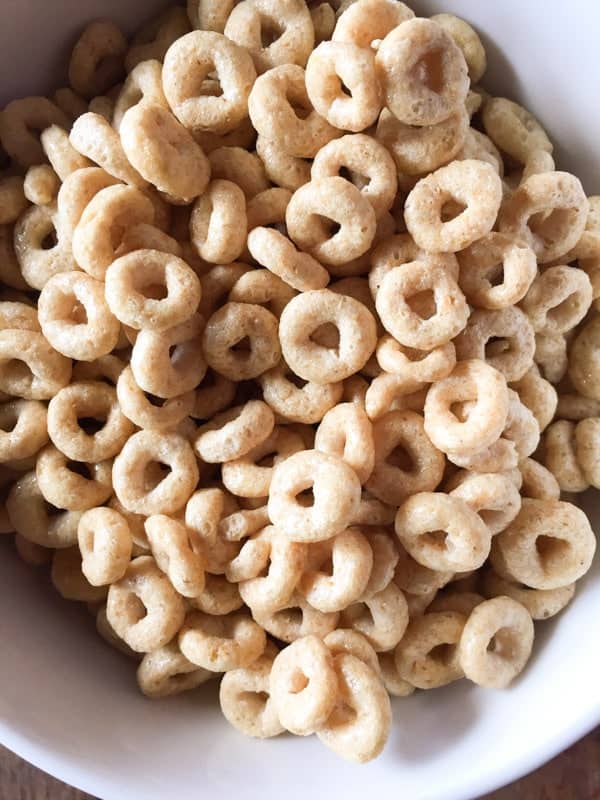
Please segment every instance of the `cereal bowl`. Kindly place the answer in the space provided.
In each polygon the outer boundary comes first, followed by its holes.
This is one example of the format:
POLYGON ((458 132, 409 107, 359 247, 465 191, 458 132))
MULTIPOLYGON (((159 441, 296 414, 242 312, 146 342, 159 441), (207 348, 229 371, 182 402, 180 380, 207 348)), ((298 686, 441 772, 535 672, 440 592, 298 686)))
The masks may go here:
MULTIPOLYGON (((573 603, 557 619, 539 625, 533 656, 526 670, 507 692, 484 690, 464 683, 394 701, 394 729, 383 755, 365 767, 341 762, 313 738, 292 741, 290 736, 260 743, 242 738, 222 719, 213 686, 170 700, 150 701, 137 694, 131 664, 97 638, 85 610, 68 605, 35 572, 18 561, 8 542, 0 542, 0 626, 3 648, 0 664, 0 743, 59 778, 105 800, 127 800, 142 796, 154 800, 178 795, 182 800, 238 792, 249 798, 270 797, 283 792, 291 799, 338 792, 357 800, 370 793, 396 791, 414 800, 468 800, 506 783, 538 766, 600 722, 600 697, 597 690, 600 644, 592 626, 600 609, 600 567, 597 561, 580 585, 573 603)), ((595 96, 596 29, 600 13, 583 0, 569 4, 504 2, 499 8, 469 0, 413 3, 416 10, 427 14, 446 10, 466 17, 484 37, 490 62, 485 86, 521 101, 539 116, 556 142, 558 164, 582 177, 588 193, 600 191, 600 167, 595 153, 600 112, 590 99, 595 96)), ((11 4, 0 35, 3 72, 1 100, 57 86, 69 44, 83 23, 98 14, 112 16, 129 29, 163 3, 71 1, 52 4, 31 1, 11 4), (57 5, 61 12, 61 24, 56 24, 57 5)), ((596 530, 600 530, 600 505, 595 494, 588 494, 583 502, 596 530)))

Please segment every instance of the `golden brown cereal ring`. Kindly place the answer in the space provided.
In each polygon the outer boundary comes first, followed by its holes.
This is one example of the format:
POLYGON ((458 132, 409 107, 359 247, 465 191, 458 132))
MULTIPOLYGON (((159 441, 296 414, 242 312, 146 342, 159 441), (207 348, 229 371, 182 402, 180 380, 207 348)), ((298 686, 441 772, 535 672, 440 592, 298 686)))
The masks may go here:
POLYGON ((265 633, 248 615, 241 612, 218 617, 205 614, 199 611, 192 611, 187 617, 179 633, 178 641, 182 654, 194 663, 212 672, 225 672, 252 664, 264 651, 266 643, 265 633))
POLYGON ((157 405, 146 397, 146 395, 135 382, 131 368, 127 366, 121 373, 117 383, 117 395, 121 412, 137 426, 141 428, 162 431, 174 428, 193 411, 195 403, 195 392, 191 391, 165 401, 161 405, 157 405))
POLYGON ((73 253, 78 265, 92 276, 100 280, 104 279, 108 268, 115 259, 117 249, 126 229, 141 223, 150 224, 154 222, 154 209, 150 200, 140 190, 130 186, 117 185, 106 187, 95 194, 85 208, 73 234, 73 253))
POLYGON ((456 364, 456 357, 455 348, 453 342, 448 342, 429 351, 423 351, 405 346, 397 342, 390 334, 386 334, 379 339, 376 352, 377 362, 383 371, 395 374, 408 381, 412 380, 416 382, 432 383, 445 377, 451 373, 456 364))
POLYGON ((325 264, 339 265, 362 255, 367 251, 375 236, 376 224, 375 212, 365 196, 351 183, 340 177, 330 177, 310 182, 296 190, 286 209, 286 222, 289 235, 298 246, 325 264), (335 233, 331 234, 331 222, 340 227, 335 233))
POLYGON ((26 173, 23 185, 23 189, 26 199, 32 203, 38 205, 47 205, 55 201, 61 184, 60 179, 51 166, 47 164, 31 166, 26 173))
POLYGON ((145 101, 130 108, 123 117, 119 129, 123 148, 130 162, 147 181, 176 201, 186 204, 204 192, 208 185, 210 174, 210 165, 203 151, 190 134, 167 109, 156 103, 145 101))
POLYGON ((584 270, 567 266, 554 266, 549 268, 536 278, 522 302, 521 306, 529 318, 535 332, 548 336, 564 334, 575 327, 585 316, 592 302, 592 285, 584 270))
POLYGON ((172 7, 152 18, 136 33, 132 40, 128 51, 125 57, 125 67, 130 74, 140 62, 147 63, 147 59, 154 59, 163 60, 166 52, 173 42, 190 31, 190 26, 188 16, 184 10, 178 7, 172 7))
POLYGON ((358 529, 348 528, 325 542, 319 542, 309 545, 307 557, 307 566, 297 588, 298 592, 303 595, 311 606, 324 613, 344 610, 347 606, 359 600, 365 591, 370 577, 373 563, 373 552, 367 539, 358 529))
POLYGON ((409 347, 428 351, 445 344, 463 330, 469 317, 469 308, 464 297, 457 284, 444 268, 422 261, 414 261, 394 268, 384 276, 376 296, 376 307, 384 327, 402 344, 409 347), (420 309, 411 304, 411 298, 430 292, 433 296, 433 313, 419 313, 420 309))
POLYGON ((28 330, 41 332, 41 328, 38 317, 37 309, 23 302, 6 300, 0 302, 0 330, 28 330))
POLYGON ((486 132, 498 147, 521 163, 525 165, 531 153, 537 150, 541 150, 551 153, 553 148, 545 132, 535 117, 527 110, 510 100, 500 97, 488 97, 483 105, 482 118, 486 132))
POLYGON ((417 688, 426 689, 440 687, 463 677, 463 670, 460 666, 457 649, 465 623, 465 617, 460 613, 449 611, 427 613, 411 620, 405 634, 395 650, 395 662, 398 673, 401 678, 417 688))
POLYGON ((308 254, 298 251, 289 239, 276 230, 264 227, 256 227, 248 234, 247 245, 253 259, 261 265, 266 267, 288 284, 299 291, 305 291, 325 288, 329 281, 329 274, 325 268, 320 265, 318 261, 308 254))
POLYGON ((107 585, 119 580, 123 577, 131 560, 132 538, 128 523, 124 517, 111 508, 99 507, 86 510, 79 521, 78 532, 78 541, 82 559, 81 570, 89 582, 95 586, 107 585))
POLYGON ((585 397, 575 393, 561 393, 558 399, 558 404, 556 410, 556 416, 560 419, 567 419, 577 421, 593 417, 600 417, 600 401, 585 397))
POLYGON ((394 652, 392 652, 378 654, 381 677, 384 685, 389 695, 397 697, 407 697, 415 691, 415 687, 402 679, 399 675, 395 663, 394 652))
POLYGON ((382 502, 397 506, 409 495, 423 491, 433 491, 441 481, 445 462, 443 454, 433 446, 425 433, 422 416, 410 410, 398 410, 389 412, 373 423, 373 438, 375 450, 375 460, 373 472, 366 483, 366 488, 382 502))
POLYGON ((117 183, 117 180, 99 167, 78 168, 65 177, 57 198, 58 209, 57 226, 61 239, 70 244, 76 227, 84 210, 93 197, 101 190, 117 183))
POLYGON ((113 468, 113 480, 115 492, 119 500, 128 511, 145 515, 174 513, 183 507, 191 495, 198 482, 198 469, 191 446, 183 437, 175 433, 160 433, 153 431, 139 431, 130 437, 115 460, 113 468), (150 464, 166 464, 170 469, 166 475, 160 471, 157 479, 147 482, 145 472, 150 464))
POLYGON ((268 652, 269 644, 263 655, 247 667, 231 670, 224 675, 220 685, 219 696, 221 711, 230 724, 245 735, 260 738, 267 738, 278 735, 284 731, 284 727, 280 723, 274 701, 270 693, 270 677, 273 658, 268 652))
MULTIPOLYGON (((488 528, 492 536, 503 530, 509 525, 519 512, 521 504, 519 490, 514 484, 509 477, 501 473, 471 473, 467 472, 453 477, 451 484, 452 488, 448 496, 460 498, 476 511, 488 528)), ((444 487, 449 490, 450 486, 444 487)))
POLYGON ((141 330, 137 337, 131 355, 131 366, 135 380, 142 390, 163 398, 171 398, 192 390, 199 385, 206 371, 206 364, 202 356, 201 333, 204 321, 196 313, 185 322, 164 331, 141 330))
POLYGON ((563 587, 575 581, 587 572, 592 561, 596 545, 595 538, 584 512, 570 503, 547 499, 541 500, 524 498, 520 513, 507 529, 494 538, 490 560, 496 572, 503 578, 521 583, 535 589, 553 589, 563 587))
POLYGON ((548 336, 541 334, 536 334, 535 339, 535 349, 534 360, 536 365, 544 378, 552 383, 556 384, 563 379, 570 365, 569 361, 573 364, 574 358, 569 359, 567 353, 567 345, 565 337, 561 335, 552 336, 548 336))
POLYGON ((522 378, 532 365, 535 351, 535 341, 533 329, 526 315, 517 307, 509 306, 498 310, 476 309, 470 316, 467 326, 455 340, 456 352, 458 360, 477 359, 485 362, 502 373, 508 381, 516 381, 522 378))
POLYGON ((107 461, 96 464, 73 464, 67 457, 50 443, 38 455, 36 463, 36 475, 39 488, 46 500, 57 508, 63 508, 70 511, 83 511, 106 502, 112 494, 111 462, 107 461))
POLYGON ((90 603, 97 603, 105 600, 107 592, 106 587, 93 587, 87 580, 81 570, 81 556, 77 547, 55 551, 52 557, 51 578, 53 586, 63 598, 74 601, 90 603))
POLYGON ((581 492, 589 488, 589 481, 585 472, 579 462, 575 433, 576 423, 564 420, 559 420, 554 422, 546 429, 544 437, 544 454, 543 461, 545 465, 555 476, 562 491, 569 492, 581 492))
POLYGON ((526 458, 519 462, 519 467, 522 477, 522 485, 520 490, 523 498, 524 497, 542 500, 544 499, 555 500, 560 500, 560 487, 556 478, 546 467, 531 458, 526 458))
MULTIPOLYGON (((248 109, 251 121, 260 136, 276 141, 286 154, 302 158, 312 158, 320 148, 337 135, 335 128, 314 110, 309 100, 305 84, 305 73, 302 67, 294 64, 286 64, 274 67, 258 77, 252 88, 248 101, 248 109), (306 112, 300 116, 295 111, 299 108, 306 112)), ((265 162, 264 156, 259 153, 265 162)))
POLYGON ((256 143, 256 150, 263 163, 268 178, 279 187, 294 191, 304 184, 309 182, 311 177, 311 166, 308 160, 288 154, 283 148, 279 140, 271 140, 259 134, 256 143))
POLYGON ((0 117, 0 141, 7 154, 25 168, 45 162, 44 154, 40 140, 40 132, 51 125, 56 124, 66 129, 70 128, 70 121, 66 114, 56 105, 45 97, 25 97, 8 103, 4 108, 0 117))
MULTIPOLYGON (((285 211, 292 195, 292 191, 277 186, 266 189, 256 194, 248 200, 247 207, 248 231, 260 226, 265 227, 269 226, 272 227, 283 226, 285 222, 285 211)), ((308 175, 306 182, 310 179, 310 171, 308 175)))
POLYGON ((117 179, 144 189, 148 184, 129 162, 124 151, 118 134, 112 127, 109 121, 97 113, 88 112, 77 119, 73 125, 69 138, 71 145, 81 154, 97 164, 117 179))
MULTIPOLYGON (((257 508, 249 508, 234 512, 222 518, 219 524, 218 532, 220 537, 226 541, 239 541, 260 531, 269 524, 269 520, 266 505, 263 505, 257 508)), ((258 502, 262 502, 265 498, 258 498, 258 502)))
POLYGON ((38 452, 48 440, 47 421, 47 414, 45 404, 35 400, 21 400, 17 399, 0 405, 0 462, 5 462, 11 460, 27 458, 38 452))
POLYGON ((463 54, 450 35, 434 22, 426 19, 411 19, 402 23, 385 36, 377 51, 376 62, 387 108, 402 122, 413 125, 431 125, 443 121, 465 103, 469 85, 467 67, 463 54))
POLYGON ((336 628, 340 616, 337 612, 325 614, 314 609, 299 594, 293 594, 289 601, 288 601, 276 611, 269 611, 258 608, 253 608, 253 616, 260 626, 277 639, 290 643, 305 636, 312 635, 323 638, 336 628))
POLYGON ((402 637, 407 627, 409 615, 405 597, 395 583, 390 582, 383 590, 348 607, 341 614, 341 622, 344 627, 349 627, 362 634, 377 652, 385 651, 395 647, 402 637))
POLYGON ((395 530, 400 541, 417 562, 434 570, 446 571, 450 570, 463 571, 480 568, 489 554, 491 539, 491 533, 485 524, 477 514, 464 500, 441 493, 422 492, 413 495, 400 506, 395 521, 395 530))
POLYGON ((166 330, 188 320, 197 309, 201 296, 201 286, 198 277, 184 261, 172 255, 149 249, 138 249, 113 261, 106 273, 106 301, 115 317, 125 324, 136 329, 166 330), (166 296, 155 300, 149 291, 155 287, 166 290, 166 296))
POLYGON ((499 219, 499 230, 525 242, 534 250, 539 263, 544 264, 560 258, 575 246, 584 231, 589 204, 579 180, 574 176, 565 172, 552 172, 533 175, 520 185, 503 206, 499 219))
POLYGON ((503 579, 491 570, 483 575, 483 590, 489 599, 501 596, 509 597, 523 605, 530 614, 533 620, 540 620, 547 619, 557 614, 569 604, 575 593, 575 583, 560 588, 547 590, 533 589, 503 579))
POLYGON ((502 178, 504 174, 504 163, 500 153, 489 137, 474 128, 470 127, 467 132, 464 144, 456 156, 457 160, 475 159, 488 162, 502 178))
POLYGON ((309 450, 292 455, 275 467, 270 489, 268 507, 269 515, 274 524, 293 541, 318 541, 326 539, 347 527, 352 517, 356 514, 360 498, 360 483, 355 473, 344 461, 331 455, 314 450, 309 450), (298 496, 310 489, 313 494, 313 504, 304 505, 298 496))
POLYGON ((198 429, 194 443, 195 450, 203 461, 210 463, 220 463, 242 457, 264 441, 272 432, 274 425, 274 414, 265 402, 258 400, 251 400, 243 406, 237 406, 219 414, 210 421, 198 429))
POLYGON ((600 381, 598 377, 598 365, 600 361, 600 348, 599 343, 600 317, 595 317, 585 324, 575 339, 571 346, 569 362, 569 376, 576 390, 582 395, 587 398, 600 401, 600 381))
POLYGON ((279 365, 259 376, 264 399, 277 414, 292 422, 311 424, 320 421, 328 410, 335 406, 342 396, 343 386, 342 382, 320 384, 315 382, 305 382, 300 380, 283 361, 279 365))
POLYGON ((116 346, 119 333, 119 322, 112 314, 104 298, 104 285, 82 272, 66 272, 55 275, 47 281, 40 295, 38 303, 39 319, 45 337, 56 350, 66 356, 79 360, 90 361, 107 354, 116 346))
POLYGON ((70 547, 77 543, 77 528, 81 513, 69 511, 65 511, 58 514, 52 513, 38 486, 35 471, 31 471, 18 478, 12 487, 6 501, 6 506, 10 522, 16 531, 27 540, 36 544, 53 549, 70 547))
POLYGON ((348 654, 354 656, 366 664, 377 673, 380 673, 380 667, 378 657, 376 653, 365 637, 361 634, 351 629, 346 629, 340 628, 328 634, 323 640, 333 656, 344 654, 348 654))
POLYGON ((69 82, 77 93, 87 98, 102 94, 120 80, 123 74, 123 59, 127 49, 127 42, 122 32, 113 22, 106 20, 97 20, 89 24, 84 30, 73 48, 69 65, 69 82))
POLYGON ((214 615, 225 615, 241 608, 243 602, 239 594, 237 584, 232 584, 227 581, 224 576, 207 574, 205 576, 205 587, 204 591, 194 598, 189 599, 192 607, 209 614, 214 615))
POLYGON ((227 265, 209 265, 209 270, 201 275, 202 281, 202 299, 198 311, 204 316, 209 316, 219 308, 225 301, 227 295, 239 279, 245 274, 252 271, 252 267, 240 262, 235 262, 227 265))
POLYGON ((365 394, 364 403, 367 414, 372 421, 378 419, 389 411, 407 409, 423 413, 427 390, 423 383, 417 382, 412 379, 392 374, 382 373, 373 379, 365 394))
POLYGON ((22 276, 30 287, 41 290, 50 277, 59 273, 77 270, 77 265, 69 246, 57 229, 56 211, 53 206, 37 206, 33 205, 21 216, 14 227, 14 250, 22 276))
POLYGON ((357 132, 366 129, 376 121, 382 106, 381 91, 375 68, 375 59, 372 51, 349 42, 323 42, 311 53, 306 66, 306 88, 309 99, 317 112, 336 128, 357 132))
POLYGON ((241 302, 262 305, 278 318, 287 304, 296 294, 295 290, 272 272, 267 269, 255 269, 245 273, 236 281, 227 298, 230 302, 241 302))
POLYGON ((324 290, 305 292, 289 301, 281 316, 279 334, 284 357, 295 373, 306 380, 322 384, 340 381, 361 369, 374 351, 376 343, 376 327, 374 317, 363 304, 353 298, 324 290), (320 346, 310 337, 318 328, 331 322, 339 331, 339 342, 336 349, 320 346))
POLYGON ((598 457, 600 444, 600 419, 596 418, 591 418, 580 421, 575 428, 575 443, 577 460, 588 482, 597 489, 600 484, 600 461, 598 457))
POLYGON ((344 8, 343 12, 339 15, 332 37, 333 41, 346 42, 351 42, 362 48, 375 48, 376 44, 395 28, 403 22, 414 17, 414 12, 404 3, 393 0, 357 0, 344 8))
POLYGON ((210 153, 209 158, 212 179, 224 179, 237 184, 243 191, 248 201, 256 195, 265 191, 269 191, 269 185, 262 162, 256 153, 252 153, 241 147, 220 147, 215 149, 210 153))
POLYGON ((361 484, 366 482, 372 473, 375 462, 375 452, 373 440, 373 429, 364 409, 359 405, 351 403, 344 403, 337 405, 325 414, 317 430, 315 438, 315 449, 343 459, 355 471, 361 484))
POLYGON ((357 187, 372 206, 378 219, 392 206, 397 188, 397 180, 393 161, 386 149, 371 137, 363 134, 356 134, 341 137, 330 142, 320 149, 316 155, 311 168, 311 178, 316 181, 326 178, 338 176, 343 169, 357 176, 357 187))
POLYGON ((436 252, 455 252, 463 249, 490 232, 496 220, 502 197, 502 186, 499 176, 489 164, 474 159, 454 162, 437 170, 419 181, 406 200, 404 216, 407 228, 418 246, 426 250, 436 252), (463 210, 452 219, 444 222, 443 207, 450 201, 457 203, 463 210))
POLYGON ((162 87, 162 64, 157 60, 144 60, 133 68, 123 85, 116 100, 113 117, 113 126, 119 131, 122 120, 127 111, 142 102, 146 102, 168 108, 167 102, 162 87))
POLYGON ((213 263, 228 263, 233 261, 243 252, 247 231, 245 198, 241 189, 235 184, 229 181, 219 179, 211 181, 203 195, 196 201, 190 220, 190 231, 191 241, 202 259, 213 263))
POLYGON ((169 48, 164 58, 163 75, 163 86, 166 97, 175 115, 184 126, 191 130, 207 130, 221 134, 229 133, 248 116, 248 97, 256 77, 256 73, 250 54, 243 48, 221 34, 210 31, 194 31, 177 39, 169 48), (218 97, 202 94, 200 86, 212 71, 216 73, 222 92, 218 97))
POLYGON ((304 66, 314 46, 314 30, 311 17, 305 3, 300 0, 243 0, 232 8, 225 24, 224 35, 250 52, 258 75, 276 66, 290 63, 304 66))
POLYGON ((0 225, 13 224, 28 206, 28 199, 24 192, 24 181, 21 176, 10 176, 0 177, 0 225))
POLYGON ((69 458, 79 462, 97 463, 112 458, 119 453, 122 447, 133 432, 133 424, 121 413, 114 388, 101 381, 74 382, 54 394, 48 406, 48 433, 55 446, 69 458))
POLYGON ((143 694, 152 698, 160 698, 170 696, 196 688, 211 678, 213 674, 188 661, 180 652, 176 642, 172 641, 163 647, 145 654, 138 668, 136 675, 138 685, 143 694))
POLYGON ((0 330, 0 391, 28 400, 47 400, 54 396, 58 391, 69 383, 71 372, 71 361, 53 349, 41 333, 22 330, 0 330))
MULTIPOLYGON (((138 250, 154 250, 163 253, 168 253, 180 257, 183 249, 177 241, 161 230, 153 225, 140 223, 127 230, 124 234, 120 244, 115 252, 115 257, 120 257, 138 250)), ((189 264, 193 271, 197 272, 191 264, 189 264)))
POLYGON ((531 653, 534 636, 534 626, 530 614, 520 603, 509 597, 501 596, 481 603, 472 611, 464 627, 458 648, 459 663, 467 678, 480 685, 492 688, 506 688, 523 669, 531 653))
POLYGON ((203 547, 202 540, 192 531, 179 521, 161 514, 155 514, 145 520, 145 528, 152 553, 158 566, 168 577, 175 589, 185 597, 196 597, 204 591, 205 581, 203 547))
POLYGON ((238 496, 249 497, 264 497, 268 495, 274 467, 290 455, 305 449, 304 444, 300 436, 284 427, 277 426, 272 431, 263 441, 254 446, 245 454, 234 459, 228 459, 226 463, 222 464, 221 473, 223 482, 227 489, 238 496), (266 460, 270 465, 263 465, 266 460))
POLYGON ((485 50, 477 33, 466 21, 451 14, 442 13, 434 15, 429 19, 435 22, 447 31, 461 50, 465 58, 468 68, 469 76, 473 84, 479 83, 486 69, 487 63, 485 50))
POLYGON ((234 398, 236 385, 231 381, 215 372, 211 370, 208 370, 205 377, 200 384, 196 392, 196 397, 194 407, 190 415, 198 419, 209 419, 216 413, 231 404, 234 398))
POLYGON ((537 264, 535 255, 531 249, 516 242, 510 237, 499 233, 493 232, 475 242, 459 254, 460 272, 459 283, 470 303, 478 307, 488 309, 501 309, 515 304, 524 298, 537 274, 537 264))
POLYGON ((178 631, 184 620, 185 613, 183 600, 174 589, 168 579, 158 568, 153 558, 147 556, 143 556, 131 561, 125 574, 119 581, 112 584, 109 589, 106 612, 108 621, 118 636, 137 652, 151 652, 167 644, 178 631))
POLYGON ((375 498, 363 489, 357 515, 352 519, 351 524, 361 526, 370 525, 382 525, 387 526, 393 524, 395 513, 395 507, 383 503, 375 498))
POLYGON ((281 353, 277 335, 278 325, 277 318, 261 306, 245 303, 227 303, 214 313, 208 321, 203 334, 203 351, 209 366, 231 380, 247 380, 258 376, 275 365, 279 361, 281 353), (248 339, 248 349, 233 349, 244 339, 248 339))
MULTIPOLYGON (((206 488, 195 491, 187 503, 185 510, 185 523, 189 529, 195 531, 200 538, 210 546, 216 545, 219 537, 219 523, 226 510, 229 498, 220 488, 206 488)), ((233 508, 237 508, 237 504, 233 504, 233 508)))

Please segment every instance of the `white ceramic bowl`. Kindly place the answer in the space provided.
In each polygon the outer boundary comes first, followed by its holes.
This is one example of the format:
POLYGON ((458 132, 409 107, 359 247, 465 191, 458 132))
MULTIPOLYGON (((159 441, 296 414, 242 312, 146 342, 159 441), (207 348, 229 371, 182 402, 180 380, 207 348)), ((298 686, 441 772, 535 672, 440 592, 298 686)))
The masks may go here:
MULTIPOLYGON (((157 703, 143 699, 136 690, 133 665, 98 641, 86 612, 58 599, 45 581, 19 562, 6 542, 0 544, 0 742, 41 768, 105 800, 183 800, 240 795, 247 800, 268 800, 282 794, 289 800, 333 796, 354 800, 383 793, 415 800, 468 800, 510 781, 538 766, 600 722, 600 637, 596 634, 600 600, 599 563, 581 584, 574 602, 558 619, 539 625, 534 656, 524 674, 508 692, 486 691, 461 683, 436 692, 419 693, 394 704, 394 730, 383 757, 363 767, 343 763, 314 739, 284 737, 260 743, 241 737, 221 718, 213 689, 157 703)), ((597 138, 600 127, 600 105, 597 100, 599 6, 589 0, 503 0, 502 4, 470 0, 414 3, 417 11, 431 13, 444 10, 463 15, 477 26, 488 46, 490 69, 485 85, 521 100, 538 115, 557 142, 559 164, 580 174, 589 192, 600 192, 600 167, 597 138)), ((71 39, 82 23, 95 15, 112 16, 130 28, 164 2, 108 0, 3 0, 0 30, 1 99, 48 89, 56 83, 71 39)), ((600 507, 595 526, 600 531, 600 507)))

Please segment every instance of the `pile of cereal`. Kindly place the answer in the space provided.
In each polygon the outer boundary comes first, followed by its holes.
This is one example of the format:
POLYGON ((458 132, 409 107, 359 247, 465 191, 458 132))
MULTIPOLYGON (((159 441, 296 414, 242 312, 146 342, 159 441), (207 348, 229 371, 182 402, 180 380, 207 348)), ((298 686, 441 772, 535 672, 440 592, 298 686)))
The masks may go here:
POLYGON ((554 616, 569 603, 595 552, 595 539, 585 514, 566 498, 600 483, 600 200, 587 198, 577 177, 554 169, 551 142, 532 114, 508 99, 489 96, 479 85, 487 61, 479 37, 467 23, 447 13, 421 19, 399 1, 193 0, 154 19, 129 42, 110 21, 90 23, 73 49, 67 89, 9 102, 0 117, 5 166, 0 182, 0 460, 5 499, 0 524, 27 563, 50 564, 53 584, 65 598, 88 604, 103 638, 138 661, 137 680, 145 695, 162 698, 220 677, 220 701, 226 720, 248 736, 312 735, 344 758, 364 762, 381 753, 392 723, 389 694, 402 697, 464 678, 484 687, 505 687, 521 672, 531 653, 535 621, 554 616))

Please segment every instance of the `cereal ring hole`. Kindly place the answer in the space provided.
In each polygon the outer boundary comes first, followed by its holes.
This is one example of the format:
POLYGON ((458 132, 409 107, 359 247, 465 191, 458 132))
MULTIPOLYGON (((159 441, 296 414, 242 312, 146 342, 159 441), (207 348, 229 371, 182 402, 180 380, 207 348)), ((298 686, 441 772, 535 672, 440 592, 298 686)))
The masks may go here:
MULTIPOLYGON (((441 92, 444 86, 444 74, 443 59, 444 53, 441 48, 429 50, 415 63, 410 72, 411 76, 415 78, 418 82, 437 94, 441 92)), ((419 106, 414 104, 413 110, 417 111, 419 106)))
POLYGON ((443 223, 450 222, 458 217, 467 209, 467 205, 459 201, 451 195, 448 195, 440 210, 440 216, 443 223))
POLYGON ((89 467, 86 463, 70 460, 66 462, 65 467, 70 471, 75 473, 88 480, 92 480, 93 476, 92 472, 89 467))
POLYGON ((50 250, 57 246, 58 242, 58 239, 55 227, 49 219, 47 224, 51 227, 45 234, 42 239, 40 243, 40 248, 45 251, 50 250))
POLYGON ((147 608, 139 597, 131 591, 127 597, 125 603, 125 611, 128 623, 132 625, 137 623, 144 619, 147 615, 147 608))
POLYGON ((309 508, 313 506, 315 502, 315 498, 312 486, 311 486, 299 492, 296 496, 295 499, 298 504, 304 508, 309 508))
POLYGON ((298 668, 293 671, 289 677, 289 684, 288 691, 293 694, 298 694, 308 687, 310 681, 301 669, 298 668))
MULTIPOLYGON (((419 537, 422 542, 427 545, 427 547, 435 548, 441 551, 446 551, 448 548, 448 535, 446 531, 440 530, 430 531, 423 534, 419 537)), ((450 543, 450 549, 452 549, 451 541, 450 543)))
POLYGON ((275 20, 259 12, 260 28, 260 38, 262 48, 266 49, 273 44, 282 36, 285 31, 275 20))
POLYGON ((161 462, 149 461, 144 468, 144 483, 145 491, 149 492, 156 488, 171 472, 170 466, 161 462))
POLYGON ((2 423, 0 426, 0 430, 10 434, 15 428, 18 422, 19 416, 15 407, 8 407, 3 410, 3 416, 2 423))
POLYGON ((395 467, 405 472, 411 472, 415 470, 415 462, 411 453, 405 448, 401 446, 398 446, 386 457, 385 462, 391 466, 395 467))
POLYGON ((441 664, 448 665, 452 662, 455 657, 456 650, 456 646, 448 643, 441 643, 432 648, 428 653, 427 656, 441 664))
POLYGON ((103 429, 107 421, 105 417, 77 417, 77 423, 79 426, 87 435, 92 436, 94 435, 103 429))
POLYGON ((309 340, 318 345, 325 348, 337 351, 339 350, 340 336, 339 329, 332 323, 328 322, 320 325, 309 335, 309 340))
POLYGON ((489 641, 487 646, 486 651, 506 660, 510 661, 514 658, 515 650, 514 632, 509 628, 500 628, 489 641))
POLYGON ((485 358, 488 359, 510 351, 511 347, 510 340, 504 337, 498 337, 492 336, 487 341, 484 347, 485 358))
POLYGON ((541 534, 535 539, 535 545, 540 561, 545 572, 552 573, 560 569, 564 559, 568 558, 570 549, 570 544, 565 540, 541 534))
POLYGON ((426 289, 409 296, 406 301, 411 310, 424 320, 429 319, 435 315, 437 311, 434 292, 430 289, 426 289))

